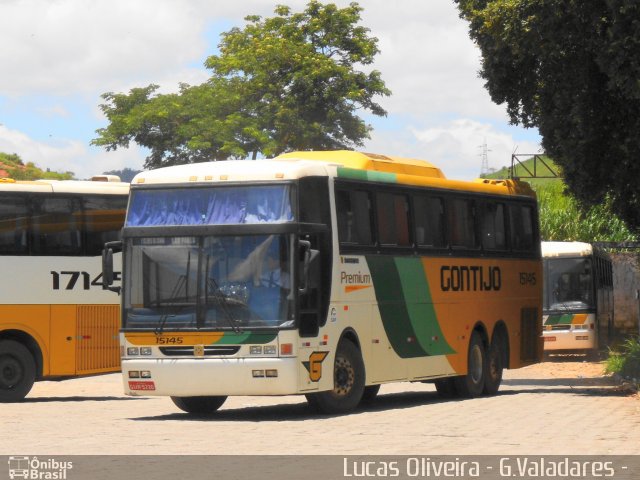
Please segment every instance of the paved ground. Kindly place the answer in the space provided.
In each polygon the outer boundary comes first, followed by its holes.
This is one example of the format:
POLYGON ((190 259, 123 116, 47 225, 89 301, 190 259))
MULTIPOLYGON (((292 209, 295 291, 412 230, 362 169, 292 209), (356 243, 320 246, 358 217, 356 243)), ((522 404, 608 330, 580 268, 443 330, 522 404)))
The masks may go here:
POLYGON ((640 399, 623 392, 608 378, 602 376, 602 365, 575 357, 563 357, 531 367, 507 372, 499 396, 467 400, 441 400, 432 385, 406 383, 383 386, 375 404, 348 415, 332 417, 316 416, 308 409, 303 397, 231 397, 214 418, 193 418, 179 411, 168 398, 131 398, 123 396, 119 374, 60 382, 42 382, 35 385, 27 401, 19 404, 5 404, 0 407, 0 455, 137 454, 382 454, 386 455, 491 454, 640 454, 640 399))

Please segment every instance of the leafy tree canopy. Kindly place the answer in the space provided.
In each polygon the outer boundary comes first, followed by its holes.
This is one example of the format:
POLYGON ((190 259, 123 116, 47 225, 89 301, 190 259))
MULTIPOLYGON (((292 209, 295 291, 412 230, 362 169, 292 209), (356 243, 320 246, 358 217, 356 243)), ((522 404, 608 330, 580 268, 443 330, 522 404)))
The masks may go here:
POLYGON ((373 98, 390 94, 377 70, 366 72, 356 68, 371 64, 378 52, 377 39, 370 36, 367 28, 358 25, 362 9, 356 2, 343 9, 315 0, 311 0, 303 12, 293 13, 287 6, 277 6, 273 17, 247 16, 244 28, 234 28, 222 35, 218 55, 211 55, 204 64, 212 72, 208 82, 195 86, 181 84, 179 94, 157 94, 158 85, 132 89, 129 93, 104 93, 101 107, 110 123, 107 127, 97 130, 98 137, 91 143, 113 150, 133 141, 151 150, 144 167, 151 168, 175 164, 262 155, 269 156, 293 150, 352 148, 363 144, 371 129, 357 114, 360 109, 382 117, 386 112, 373 98))
POLYGON ((506 106, 512 122, 540 129, 544 149, 562 169, 568 187, 582 205, 596 205, 609 198, 613 209, 636 231, 640 226, 640 134, 640 3, 636 0, 455 0, 462 16, 470 22, 470 35, 480 47, 483 59, 480 73, 493 100, 506 106))

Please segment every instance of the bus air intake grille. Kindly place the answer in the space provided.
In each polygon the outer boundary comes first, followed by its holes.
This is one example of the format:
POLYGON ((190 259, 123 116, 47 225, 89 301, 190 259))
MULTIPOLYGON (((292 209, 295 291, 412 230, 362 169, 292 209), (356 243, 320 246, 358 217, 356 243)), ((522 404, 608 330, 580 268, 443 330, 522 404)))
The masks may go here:
MULTIPOLYGON (((226 356, 235 355, 239 350, 241 346, 229 346, 226 345, 222 346, 204 346, 204 356, 226 356)), ((171 347, 159 347, 161 353, 167 356, 186 357, 194 357, 194 346, 183 346, 175 347, 171 347)))
POLYGON ((120 315, 119 305, 77 305, 76 340, 76 367, 78 375, 118 371, 120 367, 120 353, 118 335, 120 315))
POLYGON ((569 324, 566 324, 562 325, 554 325, 550 328, 553 330, 569 330, 571 329, 571 325, 569 324))

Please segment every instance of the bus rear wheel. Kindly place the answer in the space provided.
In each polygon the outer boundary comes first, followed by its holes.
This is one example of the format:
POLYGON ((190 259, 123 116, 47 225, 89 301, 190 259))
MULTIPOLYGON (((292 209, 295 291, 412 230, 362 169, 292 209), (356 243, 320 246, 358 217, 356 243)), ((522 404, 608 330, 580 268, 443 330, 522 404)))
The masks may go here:
POLYGON ((340 342, 335 356, 334 367, 334 386, 333 390, 306 395, 308 403, 320 413, 329 414, 336 414, 345 413, 355 408, 360 402, 364 394, 365 384, 364 362, 358 349, 351 341, 345 340, 340 342))
POLYGON ((487 353, 487 364, 485 380, 483 391, 486 395, 495 395, 498 391, 502 380, 503 370, 503 358, 502 354, 503 348, 503 344, 502 337, 496 337, 492 342, 487 353))
POLYGON ((172 395, 171 399, 176 406, 185 412, 192 414, 204 415, 213 413, 219 409, 223 405, 227 398, 226 396, 205 396, 183 397, 173 397, 172 395))
POLYGON ((455 385, 457 392, 461 397, 472 398, 482 395, 485 384, 486 370, 487 361, 486 360, 486 351, 481 337, 479 333, 474 331, 471 336, 469 346, 467 371, 466 375, 455 378, 455 385))
POLYGON ((18 342, 11 340, 0 341, 0 402, 17 402, 23 400, 31 389, 35 381, 36 371, 35 361, 31 353, 25 346, 18 342))

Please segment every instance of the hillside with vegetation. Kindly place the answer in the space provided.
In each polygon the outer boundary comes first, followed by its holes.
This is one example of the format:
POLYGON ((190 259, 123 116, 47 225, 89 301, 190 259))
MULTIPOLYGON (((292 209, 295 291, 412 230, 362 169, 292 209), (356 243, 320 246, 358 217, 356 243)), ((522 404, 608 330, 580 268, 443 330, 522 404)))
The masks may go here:
MULTIPOLYGON (((548 157, 542 157, 545 164, 549 169, 539 163, 535 166, 533 158, 523 161, 515 167, 514 176, 530 183, 537 194, 539 205, 541 234, 542 240, 567 241, 582 241, 586 242, 603 241, 617 242, 638 241, 640 236, 630 230, 622 219, 612 213, 611 202, 607 197, 603 203, 584 209, 568 192, 566 186, 561 177, 562 173, 560 168, 548 157), (558 178, 530 178, 530 172, 534 172, 535 167, 538 175, 551 176, 550 170, 558 174, 558 178)), ((510 168, 504 167, 484 177, 488 178, 508 178, 510 168)))
POLYGON ((31 162, 24 163, 18 154, 9 154, 0 152, 0 178, 10 178, 16 180, 34 180, 41 179, 64 180, 74 179, 74 172, 52 172, 48 170, 43 170, 31 162))

